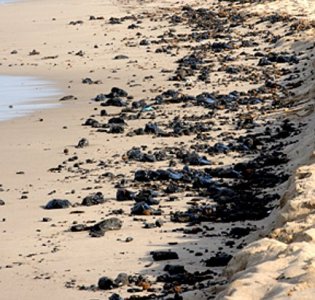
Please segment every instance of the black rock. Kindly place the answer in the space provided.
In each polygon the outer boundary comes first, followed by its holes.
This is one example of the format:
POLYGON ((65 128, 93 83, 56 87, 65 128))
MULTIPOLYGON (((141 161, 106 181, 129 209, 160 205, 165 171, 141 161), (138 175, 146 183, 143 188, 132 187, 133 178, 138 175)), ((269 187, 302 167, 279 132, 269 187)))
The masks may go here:
POLYGON ((137 147, 133 147, 132 149, 127 152, 128 159, 131 160, 143 162, 152 162, 161 161, 165 159, 166 158, 166 154, 165 153, 161 151, 157 151, 152 154, 144 153, 137 147))
POLYGON ((268 58, 264 57, 263 57, 259 60, 258 65, 258 66, 262 66, 271 65, 272 63, 268 58))
POLYGON ((87 196, 83 199, 81 205, 88 206, 96 205, 104 203, 106 200, 104 198, 103 194, 101 192, 97 192, 87 196))
POLYGON ((154 197, 158 196, 158 193, 154 191, 149 189, 147 189, 140 191, 134 198, 134 200, 137 202, 144 202, 149 205, 152 205, 159 204, 159 202, 157 200, 153 199, 154 197))
POLYGON ((48 202, 44 208, 47 209, 63 209, 71 207, 71 203, 68 200, 54 199, 48 202))
POLYGON ((148 229, 156 228, 157 227, 155 223, 149 223, 145 222, 143 228, 148 229))
POLYGON ((143 108, 148 104, 144 101, 146 100, 140 100, 138 101, 133 101, 131 105, 133 109, 136 109, 143 108))
POLYGON ((65 101, 72 100, 76 100, 78 99, 74 96, 72 95, 69 95, 65 96, 59 99, 59 101, 65 101))
POLYGON ((129 160, 142 161, 144 156, 145 155, 141 152, 140 148, 136 147, 133 147, 132 149, 127 152, 127 155, 129 160))
POLYGON ((170 251, 153 251, 149 254, 151 254, 154 261, 169 260, 179 259, 178 254, 176 252, 170 251))
POLYGON ((164 268, 164 271, 168 272, 171 275, 186 273, 188 272, 186 271, 184 266, 182 265, 171 265, 167 264, 164 268))
POLYGON ((101 125, 97 120, 90 118, 89 118, 85 121, 84 125, 86 126, 90 126, 94 128, 97 128, 101 126, 101 125))
POLYGON ((116 200, 119 201, 124 201, 133 200, 135 196, 135 193, 130 191, 126 189, 118 189, 116 193, 116 200))
POLYGON ((122 225, 122 221, 117 218, 113 217, 115 218, 110 218, 102 221, 94 225, 90 228, 90 236, 95 237, 99 237, 104 236, 104 235, 106 231, 117 230, 121 229, 122 225))
POLYGON ((106 97, 108 96, 102 93, 100 94, 99 94, 94 98, 94 102, 95 101, 99 102, 107 100, 108 97, 106 97))
POLYGON ((118 274, 118 275, 114 281, 115 285, 118 287, 125 286, 123 285, 128 285, 129 283, 129 278, 128 274, 124 273, 122 273, 118 274))
POLYGON ((159 219, 155 221, 155 222, 156 227, 160 227, 159 228, 163 226, 164 222, 162 219, 159 219))
POLYGON ((121 117, 115 117, 113 118, 112 118, 108 120, 108 124, 115 124, 126 125, 126 124, 125 120, 121 117))
POLYGON ((115 124, 113 126, 113 124, 110 126, 109 133, 115 134, 119 134, 124 133, 124 129, 125 130, 123 125, 115 124))
POLYGON ((234 49, 232 48, 234 47, 229 44, 222 42, 214 42, 211 46, 212 50, 215 52, 220 52, 225 50, 229 50, 234 49))
POLYGON ((136 215, 151 215, 153 211, 151 207, 147 203, 143 202, 139 202, 134 205, 131 210, 131 214, 136 215))
POLYGON ((77 148, 81 148, 86 147, 89 145, 89 142, 86 138, 82 138, 82 140, 81 138, 77 145, 77 148))
POLYGON ((166 193, 171 194, 176 193, 180 191, 180 188, 176 185, 172 183, 170 183, 165 190, 166 193))
POLYGON ((250 232, 251 231, 250 228, 235 227, 231 229, 229 233, 229 237, 230 236, 234 238, 238 238, 237 239, 248 235, 250 232))
POLYGON ((89 84, 90 85, 94 83, 94 81, 90 78, 87 77, 87 78, 82 79, 82 83, 85 84, 89 84))
POLYGON ((1 198, 0 200, 0 206, 6 205, 5 204, 5 203, 1 198))
POLYGON ((207 152, 210 154, 219 153, 225 153, 229 152, 230 148, 227 146, 221 143, 217 143, 213 146, 208 148, 207 152))
POLYGON ((109 300, 124 300, 124 298, 123 298, 118 294, 115 293, 111 295, 108 299, 109 300))
POLYGON ((201 94, 196 96, 196 100, 198 105, 200 105, 204 106, 208 108, 214 108, 216 106, 217 102, 217 101, 213 95, 209 93, 203 93, 201 94))
POLYGON ((42 222, 48 222, 52 221, 52 218, 47 217, 43 217, 42 220, 42 222))
POLYGON ((104 109, 103 108, 100 112, 100 116, 107 116, 108 114, 106 110, 104 109))
POLYGON ((135 172, 135 181, 145 182, 150 181, 150 172, 149 172, 145 170, 139 170, 135 172))
POLYGON ((145 130, 144 128, 145 133, 152 134, 157 134, 161 133, 161 131, 158 126, 157 124, 153 123, 149 123, 145 125, 145 130))
POLYGON ((103 277, 101 277, 98 282, 98 288, 102 290, 109 290, 115 287, 115 285, 112 279, 109 278, 105 276, 103 277))
POLYGON ((113 25, 116 24, 121 24, 121 19, 119 18, 112 17, 109 19, 109 23, 113 25))
POLYGON ((209 259, 205 261, 207 267, 215 267, 226 266, 231 259, 232 257, 231 255, 224 253, 220 252, 215 255, 217 256, 212 257, 209 259))
POLYGON ((200 165, 210 165, 211 163, 207 158, 203 156, 203 157, 200 156, 195 152, 191 153, 185 154, 182 155, 182 161, 183 163, 196 166, 200 165))
POLYGON ((118 55, 114 57, 114 60, 118 60, 129 59, 129 57, 125 55, 118 55))
POLYGON ((105 102, 103 102, 102 101, 101 106, 109 106, 122 107, 127 105, 125 101, 120 98, 116 97, 118 98, 113 98, 109 99, 105 102))
POLYGON ((150 40, 146 39, 144 39, 140 41, 139 45, 144 46, 150 45, 151 44, 150 40))
POLYGON ((120 88, 116 87, 114 87, 111 89, 111 93, 110 95, 112 98, 117 97, 127 97, 128 95, 128 93, 124 90, 120 88))

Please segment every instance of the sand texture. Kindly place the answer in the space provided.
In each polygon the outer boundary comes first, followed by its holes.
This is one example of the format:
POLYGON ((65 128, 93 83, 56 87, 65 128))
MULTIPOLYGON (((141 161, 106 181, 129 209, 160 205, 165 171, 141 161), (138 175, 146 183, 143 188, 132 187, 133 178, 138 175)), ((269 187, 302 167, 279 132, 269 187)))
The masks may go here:
POLYGON ((135 1, 32 0, 0 6, 0 73, 9 75, 33 76, 54 82, 62 95, 42 100, 59 106, 0 123, 0 281, 1 299, 9 300, 22 299, 111 299, 280 299, 290 297, 296 299, 312 299, 314 287, 313 269, 314 207, 314 104, 315 86, 314 1, 135 1))

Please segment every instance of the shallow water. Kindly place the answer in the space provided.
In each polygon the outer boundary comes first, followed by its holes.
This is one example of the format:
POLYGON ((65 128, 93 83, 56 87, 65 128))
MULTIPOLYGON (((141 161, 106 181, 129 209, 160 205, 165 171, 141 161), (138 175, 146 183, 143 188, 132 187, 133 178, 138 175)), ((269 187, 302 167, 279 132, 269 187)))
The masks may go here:
POLYGON ((0 0, 0 5, 2 4, 13 3, 11 2, 16 2, 16 0, 0 0))
POLYGON ((0 75, 0 121, 11 119, 17 117, 24 116, 37 110, 55 107, 59 104, 49 102, 48 98, 54 96, 58 97, 60 91, 50 82, 31 77, 13 76, 4 76, 0 75))

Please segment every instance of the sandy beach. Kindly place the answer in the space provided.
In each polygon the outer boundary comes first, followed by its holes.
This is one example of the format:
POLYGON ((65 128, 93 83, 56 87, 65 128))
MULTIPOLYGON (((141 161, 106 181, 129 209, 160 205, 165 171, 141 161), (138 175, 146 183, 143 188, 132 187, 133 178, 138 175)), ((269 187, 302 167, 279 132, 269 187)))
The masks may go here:
POLYGON ((0 75, 31 76, 54 83, 61 95, 41 99, 43 103, 57 104, 54 108, 37 110, 25 116, 0 122, 0 225, 1 239, 0 278, 1 300, 30 299, 237 299, 311 299, 314 291, 314 127, 315 1, 153 1, 126 1, 30 0, 0 6, 0 75))

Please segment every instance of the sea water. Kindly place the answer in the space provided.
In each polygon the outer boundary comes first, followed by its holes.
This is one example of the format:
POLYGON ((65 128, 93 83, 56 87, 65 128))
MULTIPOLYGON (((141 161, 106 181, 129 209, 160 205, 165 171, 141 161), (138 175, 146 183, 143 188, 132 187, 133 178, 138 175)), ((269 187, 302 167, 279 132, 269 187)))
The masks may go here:
POLYGON ((3 4, 12 3, 10 2, 14 2, 17 0, 0 0, 0 5, 3 4))
POLYGON ((13 76, 6 76, 0 75, 0 121, 11 119, 17 117, 21 117, 40 109, 45 109, 55 107, 58 105, 55 99, 60 95, 60 91, 54 86, 52 82, 46 81, 31 77, 13 76))

